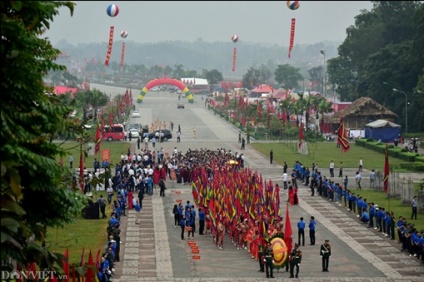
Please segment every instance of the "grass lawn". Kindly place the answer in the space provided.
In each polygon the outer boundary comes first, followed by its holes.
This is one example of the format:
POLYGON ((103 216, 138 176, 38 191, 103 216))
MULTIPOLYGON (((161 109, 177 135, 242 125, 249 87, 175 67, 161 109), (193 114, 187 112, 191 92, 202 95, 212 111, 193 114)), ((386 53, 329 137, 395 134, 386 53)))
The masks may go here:
MULTIPOLYGON (((75 218, 75 223, 70 224, 63 228, 49 228, 47 231, 47 245, 50 245, 50 250, 56 252, 63 254, 68 247, 69 253, 69 258, 70 264, 79 264, 81 259, 82 250, 84 247, 85 253, 85 260, 87 263, 89 251, 91 250, 94 261, 99 248, 103 254, 107 239, 107 234, 106 230, 110 214, 112 211, 111 205, 106 205, 106 214, 108 218, 95 220, 91 219, 85 219, 82 217, 75 218)), ((101 191, 93 193, 93 201, 96 201, 103 193, 103 197, 107 198, 106 192, 101 191)))
MULTIPOLYGON (((351 149, 347 152, 342 152, 340 148, 336 148, 336 143, 331 142, 309 143, 309 155, 300 155, 297 151, 297 142, 292 142, 282 141, 284 142, 268 143, 252 143, 251 146, 266 156, 269 156, 270 149, 273 149, 274 157, 274 162, 283 165, 285 160, 290 168, 292 167, 297 160, 306 166, 311 167, 313 162, 317 164, 319 168, 328 168, 331 160, 333 160, 337 169, 341 161, 343 162, 343 168, 357 168, 360 158, 362 158, 364 168, 369 170, 373 169, 382 171, 384 167, 384 154, 353 144, 351 144, 351 149)), ((407 162, 397 158, 389 157, 390 168, 396 171, 400 171, 399 167, 401 163, 405 163, 407 162)))

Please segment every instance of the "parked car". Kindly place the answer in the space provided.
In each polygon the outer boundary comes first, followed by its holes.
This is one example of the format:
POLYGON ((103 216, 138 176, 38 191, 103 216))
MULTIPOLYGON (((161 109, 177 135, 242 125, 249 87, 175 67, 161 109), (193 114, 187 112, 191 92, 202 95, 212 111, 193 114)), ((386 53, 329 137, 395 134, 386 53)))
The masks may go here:
POLYGON ((139 130, 133 128, 129 130, 129 135, 130 133, 131 138, 139 138, 139 130))
POLYGON ((172 138, 172 133, 171 131, 166 129, 161 129, 163 130, 156 130, 150 133, 149 134, 149 139, 150 141, 153 137, 157 137, 156 138, 158 142, 159 140, 157 133, 162 134, 161 141, 167 141, 172 138))
POLYGON ((137 129, 139 132, 141 129, 141 124, 130 124, 128 128, 131 129, 137 129))
POLYGON ((141 116, 139 111, 133 111, 132 114, 132 118, 140 118, 141 116))
POLYGON ((183 109, 186 107, 182 104, 178 104, 177 107, 177 109, 183 109))

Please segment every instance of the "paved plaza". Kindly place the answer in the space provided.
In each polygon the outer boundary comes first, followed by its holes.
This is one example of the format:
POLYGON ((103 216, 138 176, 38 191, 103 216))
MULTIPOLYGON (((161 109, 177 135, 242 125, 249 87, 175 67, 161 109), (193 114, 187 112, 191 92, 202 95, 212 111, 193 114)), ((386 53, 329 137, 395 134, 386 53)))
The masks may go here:
MULTIPOLYGON (((212 237, 200 236, 196 234, 193 240, 199 248, 200 260, 193 260, 191 249, 186 240, 180 238, 181 228, 175 228, 172 209, 177 200, 193 202, 191 187, 168 180, 165 198, 156 194, 144 197, 140 225, 135 225, 135 211, 129 211, 128 216, 122 218, 122 240, 121 261, 116 264, 116 275, 112 278, 112 282, 141 281, 224 281, 228 282, 257 281, 270 281, 259 270, 258 262, 251 258, 246 250, 239 250, 230 243, 228 235, 224 240, 224 248, 220 251, 212 241, 212 237)), ((383 236, 374 229, 369 229, 344 207, 326 200, 318 195, 311 197, 309 188, 300 185, 299 190, 299 205, 289 207, 294 242, 297 242, 297 221, 303 216, 307 224, 311 215, 317 220, 316 245, 309 245, 308 229, 305 230, 305 246, 301 246, 303 256, 298 279, 289 279, 289 273, 284 269, 274 270, 275 281, 424 281, 424 265, 417 260, 400 251, 400 244, 383 236), (329 239, 332 246, 332 255, 330 259, 329 272, 321 272, 320 245, 325 239, 329 239)), ((245 150, 241 151, 238 141, 238 130, 232 125, 205 108, 204 100, 196 99, 194 104, 189 104, 173 95, 165 92, 154 93, 150 92, 144 98, 143 104, 136 106, 142 117, 136 121, 149 125, 157 119, 168 122, 174 121, 174 138, 166 142, 156 144, 156 151, 163 147, 165 151, 171 153, 175 147, 182 152, 192 149, 206 148, 211 149, 224 148, 233 152, 242 152, 245 157, 246 166, 261 174, 264 180, 270 179, 281 186, 282 165, 275 163, 270 165, 268 157, 254 150, 248 143, 245 150), (180 124, 182 130, 181 143, 176 143, 176 130, 180 124), (177 103, 185 103, 185 109, 177 109, 177 103), (196 138, 191 134, 194 126, 197 130, 196 138)), ((282 189, 280 193, 281 201, 281 214, 285 217, 287 193, 282 189)), ((126 89, 94 87, 110 95, 114 91, 121 95, 126 89)), ((136 144, 133 140, 132 149, 136 151, 136 144)), ((134 101, 138 95, 133 89, 134 101)))

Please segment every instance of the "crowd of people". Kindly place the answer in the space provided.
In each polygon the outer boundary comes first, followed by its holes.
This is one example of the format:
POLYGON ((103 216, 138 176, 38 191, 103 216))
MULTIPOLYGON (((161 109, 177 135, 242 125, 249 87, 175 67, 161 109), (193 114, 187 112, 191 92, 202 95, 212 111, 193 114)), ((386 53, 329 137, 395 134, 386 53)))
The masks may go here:
MULTIPOLYGON (((108 282, 109 272, 113 275, 115 261, 119 261, 119 218, 125 215, 125 208, 135 208, 137 215, 136 223, 137 225, 144 195, 152 195, 160 189, 160 195, 165 196, 166 185, 164 181, 168 178, 180 178, 180 182, 199 187, 208 182, 209 191, 214 189, 212 183, 222 177, 222 173, 230 173, 233 178, 248 171, 246 184, 253 187, 262 180, 260 176, 244 168, 244 159, 242 154, 221 148, 214 150, 203 149, 189 150, 184 154, 175 148, 171 155, 164 152, 162 147, 158 153, 143 149, 139 154, 127 152, 121 156, 121 162, 116 166, 115 175, 111 180, 108 192, 108 202, 112 203, 113 192, 118 192, 117 198, 113 203, 114 210, 109 222, 107 250, 102 257, 102 262, 99 266, 99 275, 108 282), (137 191, 138 197, 132 196, 137 191)), ((209 236, 218 250, 230 245, 240 250, 246 250, 249 256, 259 262, 259 271, 266 272, 267 277, 273 277, 273 263, 267 263, 273 254, 268 241, 276 236, 284 237, 284 224, 279 212, 262 212, 259 218, 257 211, 230 212, 226 207, 225 201, 211 205, 211 198, 202 191, 196 191, 193 195, 194 203, 187 201, 185 205, 181 203, 173 207, 174 227, 180 229, 181 239, 192 239, 196 236, 209 236)), ((395 240, 396 231, 403 251, 424 262, 423 252, 424 232, 420 232, 402 216, 395 220, 394 214, 354 193, 348 189, 346 185, 341 185, 322 175, 317 166, 313 164, 311 171, 296 161, 291 173, 287 176, 288 166, 284 164, 283 184, 288 193, 287 203, 294 205, 298 204, 297 188, 300 183, 310 187, 312 196, 316 193, 328 200, 346 208, 357 216, 358 220, 379 232, 385 237, 395 240)), ((290 277, 298 277, 301 258, 300 244, 304 244, 304 234, 299 234, 298 243, 293 247, 288 259, 287 271, 290 267, 290 277)), ((321 247, 320 252, 326 252, 323 258, 323 271, 328 271, 328 252, 332 253, 330 245, 326 241, 321 247)), ((311 245, 315 245, 315 221, 312 215, 309 224, 311 245)), ((266 194, 263 198, 279 195, 279 185, 264 188, 265 194, 269 189, 271 194, 266 194)), ((237 200, 233 194, 231 204, 237 209, 237 200)))

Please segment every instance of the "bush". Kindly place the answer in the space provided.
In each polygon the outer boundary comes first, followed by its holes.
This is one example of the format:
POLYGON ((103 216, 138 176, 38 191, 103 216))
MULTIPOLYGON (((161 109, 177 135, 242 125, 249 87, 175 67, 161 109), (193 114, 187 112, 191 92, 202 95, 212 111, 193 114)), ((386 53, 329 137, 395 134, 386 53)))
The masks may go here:
POLYGON ((409 162, 414 162, 415 160, 415 154, 413 153, 406 152, 402 152, 398 154, 398 157, 401 159, 405 160, 409 162))
POLYGON ((417 162, 423 162, 424 164, 424 156, 418 156, 420 157, 416 157, 415 160, 417 162))
POLYGON ((414 171, 420 172, 424 172, 424 162, 415 162, 411 163, 401 163, 400 166, 403 169, 414 171))

